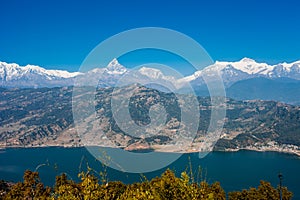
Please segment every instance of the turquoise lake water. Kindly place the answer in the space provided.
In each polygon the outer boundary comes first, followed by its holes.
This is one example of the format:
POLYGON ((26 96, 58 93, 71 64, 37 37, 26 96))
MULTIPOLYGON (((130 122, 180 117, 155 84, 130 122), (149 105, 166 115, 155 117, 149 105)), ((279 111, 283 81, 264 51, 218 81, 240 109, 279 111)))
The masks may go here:
MULTIPOLYGON (((202 176, 198 179, 205 179, 210 183, 215 181, 219 181, 226 192, 252 187, 257 187, 260 180, 270 181, 273 186, 279 185, 278 173, 282 173, 284 177, 283 181, 283 185, 287 186, 294 194, 294 199, 300 199, 300 158, 293 155, 271 152, 238 151, 240 152, 212 152, 202 159, 199 159, 198 153, 183 154, 180 158, 170 165, 162 169, 143 174, 149 179, 160 175, 167 168, 175 170, 178 175, 189 166, 189 159, 193 169, 197 169, 200 165, 202 169, 202 176)), ((78 172, 86 169, 87 165, 97 171, 102 170, 102 165, 84 148, 70 148, 48 147, 46 148, 22 148, 4 149, 0 150, 0 179, 8 180, 16 182, 22 180, 23 172, 27 169, 34 170, 38 167, 41 179, 44 184, 52 186, 55 180, 55 176, 63 172, 67 173, 68 177, 76 181, 78 172)), ((120 180, 126 183, 141 181, 141 175, 133 173, 125 173, 109 168, 108 169, 108 176, 109 180, 120 180)))

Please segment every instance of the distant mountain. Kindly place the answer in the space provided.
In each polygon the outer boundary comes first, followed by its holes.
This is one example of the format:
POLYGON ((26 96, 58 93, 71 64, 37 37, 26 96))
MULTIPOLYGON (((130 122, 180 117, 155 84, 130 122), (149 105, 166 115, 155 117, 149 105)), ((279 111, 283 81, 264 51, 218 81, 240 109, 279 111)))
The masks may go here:
POLYGON ((70 86, 74 85, 75 79, 82 80, 87 77, 88 81, 88 85, 99 82, 99 79, 103 83, 107 83, 108 85, 113 84, 124 74, 128 71, 125 67, 118 63, 117 59, 113 59, 107 66, 106 68, 96 68, 92 70, 85 73, 77 72, 72 73, 67 71, 59 70, 47 70, 41 67, 32 65, 20 66, 14 63, 10 64, 4 62, 0 62, 0 87, 5 87, 32 88, 33 87, 38 88, 45 87, 70 86))
POLYGON ((294 79, 284 78, 269 79, 261 77, 257 78, 254 78, 240 81, 235 83, 227 89, 226 93, 227 97, 230 97, 239 100, 246 100, 244 99, 253 100, 257 99, 266 100, 270 100, 284 102, 296 105, 300 105, 300 81, 294 79))
POLYGON ((128 69, 127 69, 116 60, 118 59, 114 59, 104 68, 95 68, 89 71, 78 76, 74 79, 74 85, 79 86, 94 86, 98 85, 99 87, 103 87, 114 86, 121 77, 128 72, 128 69))
POLYGON ((113 59, 105 68, 96 68, 78 76, 74 80, 74 86, 88 86, 109 87, 113 87, 117 85, 121 86, 133 84, 135 83, 146 84, 150 82, 160 84, 158 83, 164 84, 173 83, 177 82, 175 78, 171 76, 166 76, 158 69, 153 68, 143 67, 136 69, 128 69, 119 63, 117 59, 113 59))
POLYGON ((72 73, 67 71, 59 70, 47 70, 41 67, 33 65, 19 66, 18 64, 12 63, 0 62, 0 87, 7 88, 15 87, 20 88, 37 88, 46 87, 50 88, 52 87, 71 86, 75 84, 78 86, 84 85, 87 86, 93 85, 92 86, 98 85, 100 87, 114 86, 118 82, 122 76, 127 75, 127 80, 130 80, 129 84, 136 81, 139 82, 146 82, 150 80, 159 81, 170 81, 174 82, 177 80, 175 78, 170 76, 166 76, 158 69, 143 67, 137 70, 129 70, 119 63, 117 59, 113 59, 106 67, 102 68, 95 68, 85 73, 77 72, 72 73))
MULTIPOLYGON (((300 80, 291 79, 287 78, 278 78, 272 79, 261 77, 252 78, 239 81, 226 88, 225 87, 226 92, 226 96, 238 100, 270 100, 275 101, 282 102, 294 105, 300 105, 300 80)), ((198 96, 211 96, 206 85, 197 85, 199 86, 194 86, 195 92, 198 96)))
POLYGON ((205 80, 214 79, 215 75, 221 76, 227 92, 227 95, 234 98, 246 100, 249 99, 260 99, 281 101, 294 104, 299 104, 298 96, 299 92, 300 70, 300 61, 289 63, 282 63, 274 65, 270 65, 265 63, 259 63, 252 59, 244 58, 236 62, 215 62, 214 64, 196 72, 192 75, 181 78, 177 78, 173 76, 164 74, 161 70, 144 66, 138 69, 128 69, 119 63, 117 59, 113 59, 106 67, 100 68, 96 68, 84 73, 76 72, 71 73, 66 71, 58 70, 47 70, 38 66, 28 65, 23 67, 16 64, 9 64, 4 62, 0 62, 0 87, 9 87, 30 88, 66 86, 76 85, 77 86, 85 86, 112 87, 117 85, 129 85, 137 82, 164 91, 168 91, 164 86, 172 86, 175 91, 181 93, 189 93, 188 86, 192 86, 197 94, 201 96, 208 96, 209 94, 205 80))
POLYGON ((114 58, 108 65, 104 70, 104 73, 116 75, 121 75, 127 72, 128 71, 124 66, 120 64, 116 58, 114 58))
POLYGON ((60 70, 47 70, 41 67, 33 65, 20 66, 14 63, 10 64, 4 62, 0 62, 0 86, 3 87, 51 87, 69 85, 73 85, 73 78, 81 74, 79 72, 75 72, 71 73, 66 71, 60 70))
MULTIPOLYGON (((220 74, 226 87, 229 87, 239 81, 248 79, 261 77, 271 79, 286 78, 300 80, 300 60, 292 63, 282 63, 274 65, 269 65, 265 63, 259 63, 252 59, 246 58, 236 62, 216 62, 212 65, 207 67, 202 70, 197 71, 192 75, 184 77, 179 79, 172 76, 166 75, 158 69, 151 68, 144 66, 137 70, 128 69, 119 63, 115 57, 105 68, 96 68, 85 73, 74 72, 72 73, 60 70, 47 70, 39 66, 29 65, 23 67, 16 64, 9 64, 4 62, 0 62, 0 86, 5 87, 47 87, 72 85, 74 78, 80 77, 86 75, 89 85, 97 83, 111 85, 115 84, 124 74, 129 75, 131 79, 139 80, 144 79, 160 81, 166 81, 171 83, 179 89, 184 88, 185 84, 191 83, 194 87, 205 85, 204 76, 208 77, 215 74, 220 74)), ((83 81, 83 85, 84 83, 83 79, 79 78, 77 82, 83 81)))
POLYGON ((235 62, 222 62, 216 61, 214 64, 194 73, 193 75, 186 77, 182 81, 190 82, 194 85, 200 85, 205 84, 203 80, 203 76, 209 76, 215 74, 220 74, 223 80, 225 86, 228 87, 237 82, 242 80, 254 78, 261 77, 272 79, 282 78, 283 77, 293 79, 300 80, 300 60, 292 63, 282 63, 274 65, 269 65, 265 63, 259 63, 252 59, 247 58, 243 58, 242 60, 235 62))

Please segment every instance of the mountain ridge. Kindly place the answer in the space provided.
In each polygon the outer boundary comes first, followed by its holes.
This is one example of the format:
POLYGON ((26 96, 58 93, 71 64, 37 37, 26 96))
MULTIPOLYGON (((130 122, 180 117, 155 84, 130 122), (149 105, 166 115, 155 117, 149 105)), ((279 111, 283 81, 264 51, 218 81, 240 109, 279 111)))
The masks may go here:
MULTIPOLYGON (((227 87, 238 81, 258 77, 263 77, 272 79, 276 78, 285 77, 300 80, 300 61, 288 63, 285 62, 273 65, 270 65, 266 63, 261 63, 257 62, 253 59, 247 58, 246 57, 238 61, 233 62, 221 61, 217 61, 212 65, 208 66, 201 70, 197 71, 191 75, 179 79, 173 78, 176 82, 181 83, 194 82, 198 79, 201 79, 203 75, 217 72, 221 74, 225 85, 227 87)), ((118 62, 118 61, 115 57, 105 68, 96 68, 85 73, 77 72, 69 72, 65 70, 57 70, 51 69, 49 70, 36 65, 31 65, 21 66, 15 63, 0 62, 0 86, 4 87, 12 85, 18 86, 17 81, 24 79, 30 79, 33 75, 38 76, 35 85, 38 85, 39 78, 50 81, 54 80, 73 79, 84 74, 99 73, 105 73, 111 75, 121 76, 131 71, 118 62), (14 82, 14 84, 4 84, 7 82, 14 82)), ((165 75, 161 70, 145 66, 142 66, 139 70, 142 75, 150 77, 154 79, 162 79, 171 80, 169 76, 165 75)), ((60 86, 70 85, 70 82, 66 83, 62 82, 60 86)), ((203 79, 200 83, 204 84, 203 79)), ((51 88, 51 83, 48 84, 51 88)))
MULTIPOLYGON (((271 65, 265 63, 261 63, 249 58, 244 58, 239 61, 234 62, 218 61, 211 65, 188 76, 177 78, 171 75, 166 75, 160 69, 143 66, 137 69, 133 69, 127 68, 121 64, 114 58, 106 67, 93 69, 84 73, 78 72, 70 72, 62 70, 47 70, 41 67, 33 65, 20 66, 14 63, 10 63, 0 62, 0 87, 9 88, 9 87, 26 88, 56 87, 73 86, 87 86, 110 87, 115 87, 118 83, 123 85, 135 83, 156 83, 156 85, 171 86, 174 91, 178 93, 186 93, 191 92, 191 86, 197 95, 203 96, 209 96, 209 92, 207 86, 207 77, 213 79, 215 75, 221 77, 226 91, 230 97, 246 100, 254 98, 249 94, 242 95, 245 91, 249 92, 248 88, 252 88, 254 83, 262 95, 257 97, 258 99, 267 100, 265 93, 270 93, 270 89, 275 91, 278 88, 284 91, 295 90, 294 85, 284 83, 277 80, 282 79, 288 79, 296 82, 300 82, 300 61, 296 61, 291 63, 282 63, 271 65), (271 81, 265 81, 270 85, 267 87, 254 82, 258 78, 263 78, 271 81)), ((300 102, 295 99, 292 94, 288 93, 288 96, 280 97, 272 99, 288 103, 299 104, 300 102)), ((264 81, 260 81, 262 84, 264 81)))

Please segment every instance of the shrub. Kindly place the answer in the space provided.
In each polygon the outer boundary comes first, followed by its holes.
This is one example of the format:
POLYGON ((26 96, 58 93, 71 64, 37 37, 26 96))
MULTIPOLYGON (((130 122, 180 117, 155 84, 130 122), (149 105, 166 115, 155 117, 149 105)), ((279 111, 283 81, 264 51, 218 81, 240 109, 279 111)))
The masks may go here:
MULTIPOLYGON (((181 172, 181 177, 176 177, 173 171, 168 169, 159 177, 157 177, 149 181, 145 179, 143 182, 130 184, 126 185, 119 181, 111 182, 104 182, 100 185, 98 179, 89 170, 87 173, 83 172, 78 175, 82 180, 78 183, 68 179, 66 175, 62 174, 56 177, 54 188, 44 187, 39 178, 38 172, 25 171, 24 176, 24 181, 17 183, 10 187, 5 182, 1 182, 1 191, 6 191, 2 193, 1 199, 23 199, 32 200, 36 199, 47 200, 76 200, 74 199, 91 200, 101 199, 108 200, 138 200, 151 199, 155 200, 174 199, 180 199, 194 200, 198 199, 207 200, 226 200, 226 195, 219 182, 209 184, 205 181, 198 182, 194 182, 192 178, 185 172, 181 172)), ((229 200, 259 199, 262 200, 279 200, 279 188, 273 188, 269 182, 261 181, 258 188, 251 188, 247 190, 238 191, 229 193, 229 200)), ((292 198, 292 194, 286 187, 282 187, 283 200, 288 200, 292 198)))

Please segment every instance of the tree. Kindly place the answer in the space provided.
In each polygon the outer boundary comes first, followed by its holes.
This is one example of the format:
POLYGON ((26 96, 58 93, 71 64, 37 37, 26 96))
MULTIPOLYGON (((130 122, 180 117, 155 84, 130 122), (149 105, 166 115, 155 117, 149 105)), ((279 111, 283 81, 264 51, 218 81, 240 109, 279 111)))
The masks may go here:
MULTIPOLYGON (((23 182, 19 182, 11 186, 1 182, 1 190, 8 192, 3 194, 0 198, 9 200, 13 199, 32 200, 36 199, 47 200, 94 200, 98 199, 111 200, 138 200, 151 199, 155 200, 172 199, 181 199, 194 200, 198 199, 205 200, 226 200, 226 195, 219 182, 217 182, 210 184, 205 181, 195 182, 193 176, 192 178, 186 172, 182 172, 180 177, 176 177, 173 171, 168 169, 159 177, 154 178, 149 182, 146 178, 143 182, 126 185, 118 181, 114 182, 104 182, 99 185, 99 179, 89 170, 87 173, 83 172, 78 175, 82 180, 77 183, 68 179, 66 173, 56 177, 55 185, 52 189, 48 187, 45 188, 41 182, 39 177, 38 172, 25 171, 23 182)), ((257 188, 251 188, 247 190, 238 191, 229 193, 229 200, 250 200, 254 199, 265 200, 279 200, 279 188, 272 187, 270 183, 262 180, 257 188)), ((283 200, 289 200, 292 198, 292 194, 286 187, 282 187, 283 200)))
MULTIPOLYGON (((280 198, 279 195, 279 188, 275 189, 277 188, 272 187, 270 183, 265 181, 260 181, 260 184, 257 189, 255 188, 251 188, 248 190, 239 191, 233 192, 229 192, 229 200, 246 200, 250 199, 269 200, 277 200, 280 198)), ((286 187, 282 187, 282 194, 283 200, 290 200, 292 197, 292 193, 289 191, 288 191, 286 187)))
POLYGON ((24 181, 16 184, 12 186, 11 190, 7 193, 5 199, 29 199, 27 200, 39 199, 43 200, 44 199, 48 199, 49 196, 50 198, 51 188, 48 187, 44 188, 44 186, 40 181, 39 175, 38 172, 34 172, 27 170, 26 170, 23 177, 24 181))

